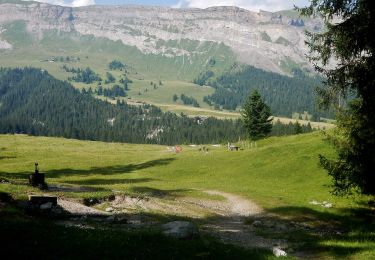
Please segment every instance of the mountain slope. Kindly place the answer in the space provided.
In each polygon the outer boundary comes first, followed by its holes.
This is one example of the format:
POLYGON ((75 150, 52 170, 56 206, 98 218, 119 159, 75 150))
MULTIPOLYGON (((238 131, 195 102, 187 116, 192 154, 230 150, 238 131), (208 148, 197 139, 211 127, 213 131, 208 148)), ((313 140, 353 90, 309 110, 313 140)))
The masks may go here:
MULTIPOLYGON (((12 4, 6 3, 0 5, 0 28, 4 28, 7 24, 21 20, 26 22, 27 31, 32 33, 35 39, 41 39, 46 31, 54 30, 58 32, 75 32, 81 35, 91 35, 97 38, 103 38, 115 41, 119 41, 128 46, 133 46, 145 54, 154 54, 171 58, 182 57, 186 63, 192 62, 195 55, 203 54, 197 47, 186 48, 185 40, 198 43, 198 47, 209 42, 218 44, 222 43, 229 47, 236 55, 237 60, 259 68, 280 73, 285 73, 280 64, 288 58, 308 69, 312 69, 306 62, 305 56, 306 51, 304 29, 319 31, 322 27, 322 21, 318 19, 314 20, 308 19, 303 20, 277 13, 261 12, 257 13, 234 7, 219 7, 204 9, 175 9, 163 7, 128 6, 94 6, 75 8, 63 7, 31 2, 19 4, 12 4)), ((3 48, 12 48, 11 44, 0 35, 3 48)))
MULTIPOLYGON (((302 113, 306 111, 319 117, 327 115, 316 110, 314 102, 314 87, 307 76, 304 80, 294 79, 296 69, 301 74, 312 75, 312 69, 305 57, 306 50, 304 30, 319 31, 322 27, 321 19, 300 19, 294 11, 274 13, 262 12, 256 13, 233 7, 220 7, 204 9, 175 9, 163 7, 128 6, 96 6, 76 8, 64 7, 32 2, 8 1, 0 1, 0 67, 20 67, 31 66, 44 68, 55 77, 61 80, 71 79, 74 75, 64 68, 84 69, 89 67, 104 80, 88 83, 70 81, 76 88, 97 90, 101 86, 105 89, 113 88, 124 77, 131 79, 127 99, 134 103, 145 103, 172 107, 172 111, 190 113, 191 105, 182 110, 176 106, 185 105, 179 100, 175 103, 171 97, 183 94, 196 99, 201 108, 214 110, 214 106, 210 106, 202 98, 210 95, 210 102, 225 109, 233 110, 242 105, 242 98, 256 87, 267 97, 267 101, 274 109, 274 114, 291 117, 292 113, 302 113), (259 69, 267 71, 259 74, 266 87, 252 84, 253 78, 241 84, 241 92, 230 87, 236 85, 236 78, 227 76, 234 64, 247 64, 259 69), (210 87, 201 88, 190 83, 208 71, 212 72, 219 81, 224 77, 233 81, 221 88, 211 82, 201 81, 210 87), (293 82, 294 91, 274 85, 269 79, 270 72, 280 74, 281 82, 293 82), (108 64, 116 59, 125 64, 127 69, 115 71, 109 69, 108 64), (105 82, 108 71, 117 79, 113 82, 105 82), (153 83, 161 81, 168 87, 157 87, 153 83), (223 95, 232 100, 220 100, 223 95), (307 96, 300 100, 301 93, 307 96)), ((203 110, 200 114, 207 114, 203 110)))

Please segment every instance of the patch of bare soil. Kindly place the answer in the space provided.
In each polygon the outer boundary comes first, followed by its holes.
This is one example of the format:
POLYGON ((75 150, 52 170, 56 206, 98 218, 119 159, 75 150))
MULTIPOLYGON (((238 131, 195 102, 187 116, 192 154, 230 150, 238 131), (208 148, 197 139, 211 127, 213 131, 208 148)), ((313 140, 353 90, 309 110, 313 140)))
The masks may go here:
POLYGON ((109 213, 98 210, 91 207, 86 206, 80 203, 69 200, 62 199, 58 199, 58 206, 59 206, 67 213, 77 216, 107 216, 111 215, 109 213))

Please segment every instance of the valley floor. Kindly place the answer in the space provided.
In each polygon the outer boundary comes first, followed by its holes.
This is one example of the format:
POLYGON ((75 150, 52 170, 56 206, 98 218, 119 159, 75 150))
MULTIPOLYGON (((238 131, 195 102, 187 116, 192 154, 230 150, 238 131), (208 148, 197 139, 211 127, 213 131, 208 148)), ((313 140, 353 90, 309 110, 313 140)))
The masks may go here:
POLYGON ((118 257, 145 258, 228 258, 232 259, 251 258, 266 259, 273 258, 272 249, 276 248, 286 251, 290 257, 303 258, 341 258, 370 259, 375 257, 375 234, 374 209, 367 204, 369 197, 341 198, 332 196, 329 192, 330 179, 318 165, 318 154, 334 156, 334 152, 323 142, 321 133, 266 139, 258 143, 256 148, 248 148, 235 152, 228 152, 225 145, 189 146, 182 146, 183 152, 175 153, 171 147, 152 145, 140 145, 94 142, 19 135, 0 135, 0 192, 11 194, 13 202, 0 202, 1 233, 8 237, 9 247, 15 249, 16 245, 25 247, 24 253, 35 253, 35 244, 47 247, 45 253, 56 247, 54 241, 64 248, 70 248, 69 255, 59 250, 55 251, 57 257, 68 257, 82 249, 82 256, 91 257, 90 250, 101 249, 98 258, 118 257), (65 212, 71 213, 71 217, 27 216, 19 206, 31 194, 51 194, 59 197, 59 204, 65 212), (184 242, 162 236, 160 229, 163 224, 174 220, 186 220, 198 226, 202 237, 184 242), (50 191, 40 191, 27 185, 27 177, 36 161, 39 163, 41 172, 45 173, 50 191), (44 227, 54 231, 49 234, 44 227), (117 248, 123 248, 120 254, 117 248))

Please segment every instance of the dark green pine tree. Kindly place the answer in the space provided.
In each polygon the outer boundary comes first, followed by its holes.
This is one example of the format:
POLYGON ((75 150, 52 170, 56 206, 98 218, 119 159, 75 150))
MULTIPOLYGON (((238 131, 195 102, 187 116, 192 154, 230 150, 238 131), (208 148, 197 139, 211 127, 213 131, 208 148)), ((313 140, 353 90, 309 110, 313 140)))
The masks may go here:
POLYGON ((316 64, 323 64, 315 66, 317 70, 326 76, 326 86, 319 91, 323 103, 326 107, 333 105, 338 111, 336 134, 333 138, 333 143, 337 151, 337 158, 320 157, 321 164, 333 178, 333 193, 338 194, 347 194, 357 190, 361 193, 375 195, 375 72, 375 41, 373 36, 375 32, 375 8, 374 1, 368 0, 312 0, 309 7, 302 9, 302 14, 313 16, 317 15, 323 17, 326 23, 326 29, 319 33, 309 33, 310 39, 309 44, 311 51, 311 60, 316 64), (341 106, 341 99, 349 95, 352 99, 347 106, 341 106), (328 64, 333 56, 337 61, 337 65, 332 69, 328 64), (338 21, 333 17, 341 17, 338 21))
POLYGON ((245 103, 242 108, 241 114, 243 118, 244 124, 247 131, 249 137, 252 141, 256 141, 269 135, 272 129, 272 124, 271 111, 269 105, 265 104, 261 97, 259 93, 255 90, 247 99, 245 103))
POLYGON ((299 134, 303 133, 303 129, 300 123, 297 121, 294 125, 294 132, 295 134, 299 134))

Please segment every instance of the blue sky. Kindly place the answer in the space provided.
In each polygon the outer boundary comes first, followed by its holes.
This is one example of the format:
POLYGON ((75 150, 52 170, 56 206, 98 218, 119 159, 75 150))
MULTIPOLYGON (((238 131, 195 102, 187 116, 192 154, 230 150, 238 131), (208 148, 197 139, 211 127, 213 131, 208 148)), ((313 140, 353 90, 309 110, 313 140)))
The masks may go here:
POLYGON ((300 7, 308 5, 309 0, 136 0, 138 1, 132 0, 38 0, 36 1, 43 2, 54 4, 72 6, 81 6, 97 4, 104 5, 117 5, 128 4, 149 5, 153 5, 168 6, 178 8, 182 7, 201 8, 205 8, 213 6, 236 6, 250 10, 257 11, 260 9, 270 11, 277 11, 281 10, 290 9, 295 5, 300 7))

